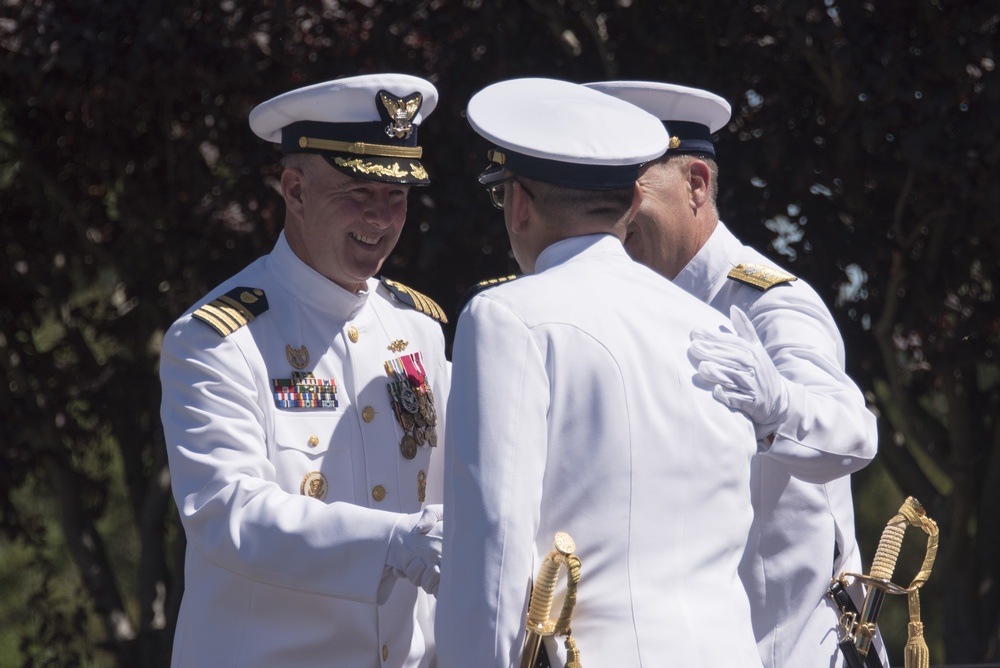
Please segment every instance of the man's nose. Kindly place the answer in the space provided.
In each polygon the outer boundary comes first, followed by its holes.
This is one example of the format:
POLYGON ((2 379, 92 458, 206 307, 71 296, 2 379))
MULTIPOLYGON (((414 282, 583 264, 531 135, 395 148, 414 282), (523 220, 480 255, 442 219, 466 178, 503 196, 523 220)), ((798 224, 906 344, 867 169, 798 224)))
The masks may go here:
POLYGON ((380 195, 372 197, 365 210, 366 221, 383 228, 389 226, 392 221, 392 206, 388 196, 380 195))

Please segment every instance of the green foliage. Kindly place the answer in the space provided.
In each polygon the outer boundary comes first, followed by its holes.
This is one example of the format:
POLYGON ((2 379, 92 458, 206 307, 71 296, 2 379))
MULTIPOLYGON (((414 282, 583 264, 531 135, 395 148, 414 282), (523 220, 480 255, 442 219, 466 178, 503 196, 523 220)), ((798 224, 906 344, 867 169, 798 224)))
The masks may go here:
POLYGON ((174 318, 217 283, 270 248, 281 226, 282 203, 275 189, 275 149, 252 136, 245 119, 254 104, 298 85, 363 72, 393 70, 423 75, 438 84, 442 100, 420 134, 433 184, 412 198, 407 228, 384 272, 452 307, 468 285, 515 271, 503 227, 475 181, 487 148, 468 128, 462 113, 470 95, 489 82, 517 76, 550 76, 579 82, 609 78, 667 80, 713 90, 733 102, 733 122, 719 134, 722 216, 738 234, 811 282, 833 307, 846 340, 849 368, 880 414, 881 452, 877 466, 857 477, 859 525, 868 560, 884 523, 908 494, 919 498, 942 527, 941 553, 923 602, 934 663, 1000 659, 1000 517, 1000 457, 997 282, 1000 242, 998 173, 1000 90, 995 60, 1000 11, 991 3, 891 0, 840 4, 834 0, 632 2, 625 0, 422 0, 414 2, 167 0, 8 0, 0 10, 0 241, 4 255, 0 322, 0 578, 0 653, 10 665, 165 665, 179 593, 182 543, 170 497, 158 412, 157 356, 163 331, 174 318))

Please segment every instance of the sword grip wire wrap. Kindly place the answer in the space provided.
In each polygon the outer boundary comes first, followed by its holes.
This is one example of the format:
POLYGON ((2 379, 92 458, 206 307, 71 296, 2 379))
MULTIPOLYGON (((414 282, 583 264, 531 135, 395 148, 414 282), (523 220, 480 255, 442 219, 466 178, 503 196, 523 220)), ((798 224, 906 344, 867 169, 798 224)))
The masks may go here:
POLYGON ((885 528, 880 539, 870 572, 871 577, 887 580, 891 580, 901 548, 906 528, 905 520, 901 515, 897 515, 892 520, 899 520, 897 524, 891 521, 885 528))
POLYGON ((570 626, 577 595, 577 588, 580 578, 580 560, 574 554, 575 544, 568 534, 559 531, 555 536, 553 549, 547 554, 540 567, 530 598, 526 621, 526 633, 524 650, 522 655, 521 668, 533 668, 543 636, 564 635, 568 661, 565 668, 581 668, 580 655, 572 636, 570 626), (567 591, 558 620, 550 619, 550 615, 559 573, 562 566, 567 566, 567 591))

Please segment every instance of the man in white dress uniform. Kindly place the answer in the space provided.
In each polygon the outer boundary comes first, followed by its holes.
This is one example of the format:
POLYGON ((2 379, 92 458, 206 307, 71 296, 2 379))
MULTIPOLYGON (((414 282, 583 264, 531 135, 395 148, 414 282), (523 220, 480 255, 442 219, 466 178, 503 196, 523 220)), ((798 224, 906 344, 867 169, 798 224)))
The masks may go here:
POLYGON ((280 183, 286 206, 285 226, 273 250, 212 291, 175 322, 165 336, 161 358, 162 414, 174 494, 187 538, 184 593, 174 643, 174 666, 341 666, 345 668, 429 665, 433 658, 431 598, 440 574, 443 426, 449 383, 440 310, 431 300, 393 281, 373 278, 396 243, 404 223, 408 188, 427 183, 416 128, 437 104, 437 90, 423 78, 384 74, 341 79, 294 90, 259 105, 250 114, 250 126, 261 139, 280 143, 285 155, 280 183))
MULTIPOLYGON (((638 164, 663 154, 669 137, 655 118, 633 106, 574 84, 546 79, 522 79, 493 84, 471 98, 467 115, 474 130, 492 143, 491 166, 480 178, 502 210, 515 258, 526 275, 476 294, 460 314, 454 349, 445 480, 445 537, 436 626, 440 668, 519 666, 525 635, 525 617, 533 578, 557 531, 574 538, 582 567, 571 631, 584 666, 760 666, 752 631, 748 601, 737 571, 751 523, 749 467, 756 446, 750 421, 714 400, 707 384, 698 381, 687 356, 692 326, 720 328, 729 320, 627 256, 621 243, 634 199, 638 164)), ((547 637, 541 660, 566 666, 567 654, 561 638, 547 637)))
MULTIPOLYGON (((866 466, 877 453, 876 421, 856 384, 845 373, 845 346, 830 312, 813 288, 738 240, 719 219, 716 204, 718 170, 711 136, 730 120, 730 105, 718 96, 703 90, 656 82, 614 81, 586 85, 639 106, 661 119, 673 138, 667 154, 643 167, 638 182, 644 194, 642 205, 627 231, 624 245, 630 256, 668 278, 678 286, 733 319, 736 334, 698 331, 691 345, 702 375, 715 385, 719 400, 743 411, 755 422, 759 451, 752 468, 754 520, 749 547, 740 569, 752 604, 755 633, 763 661, 768 668, 832 667, 845 665, 839 647, 839 612, 826 593, 832 579, 844 572, 862 573, 862 562, 856 541, 850 474, 866 466)), ((859 583, 850 592, 860 610, 864 595, 859 583)))

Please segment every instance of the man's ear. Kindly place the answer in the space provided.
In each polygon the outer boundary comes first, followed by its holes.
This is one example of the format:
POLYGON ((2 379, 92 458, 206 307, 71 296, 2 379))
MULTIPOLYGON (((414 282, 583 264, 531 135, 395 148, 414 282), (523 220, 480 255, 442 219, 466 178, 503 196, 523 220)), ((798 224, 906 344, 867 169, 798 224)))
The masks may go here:
POLYGON ((281 191, 286 204, 286 208, 298 218, 302 218, 304 214, 304 204, 302 194, 305 179, 305 175, 299 167, 288 167, 283 170, 281 176, 280 181, 281 191))
POLYGON ((522 233, 528 226, 533 204, 530 197, 524 189, 519 181, 514 180, 509 183, 510 195, 511 215, 510 228, 512 233, 522 233))
POLYGON ((640 184, 637 180, 634 185, 632 202, 629 214, 628 221, 630 223, 634 220, 639 211, 642 201, 644 197, 644 193, 640 184))
POLYGON ((712 182, 712 175, 708 164, 701 160, 696 159, 690 161, 688 165, 688 177, 691 190, 692 203, 698 208, 700 208, 709 202, 712 182))

